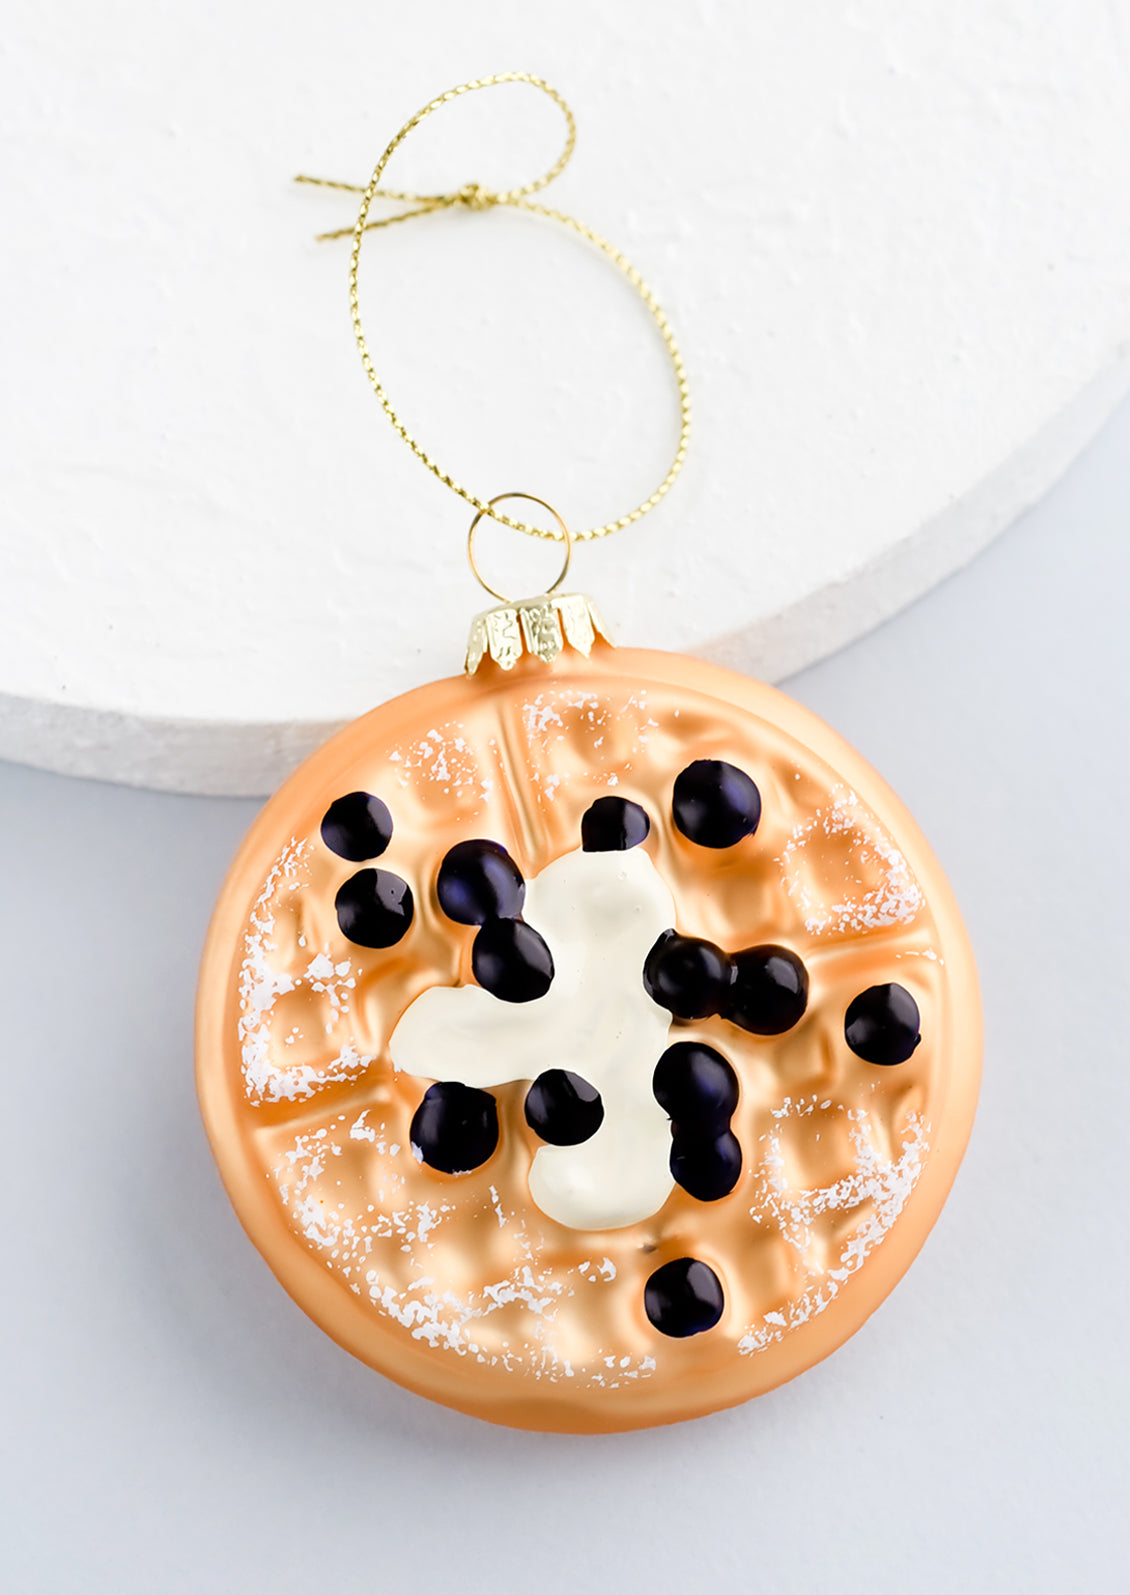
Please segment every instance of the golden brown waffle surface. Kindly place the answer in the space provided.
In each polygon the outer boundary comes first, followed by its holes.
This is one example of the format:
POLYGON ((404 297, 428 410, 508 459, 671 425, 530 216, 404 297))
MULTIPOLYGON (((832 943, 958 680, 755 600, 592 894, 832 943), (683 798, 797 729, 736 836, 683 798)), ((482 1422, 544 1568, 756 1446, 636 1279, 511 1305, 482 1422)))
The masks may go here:
POLYGON ((567 651, 552 670, 535 661, 424 687, 354 723, 310 759, 263 811, 233 867, 208 940, 200 994, 198 1076, 205 1118, 224 1180, 244 1225, 294 1299, 349 1350, 412 1389, 472 1413, 527 1427, 599 1431, 671 1421, 742 1400, 794 1375, 842 1343, 882 1300, 913 1257, 942 1205, 969 1133, 979 1075, 980 1017, 972 955, 946 883, 915 825, 876 774, 826 726, 773 690, 688 659, 597 646, 589 661, 567 651), (580 845, 582 818, 596 799, 611 793, 641 806, 651 823, 642 847, 674 901, 676 930, 732 949, 778 943, 800 957, 811 983, 804 1016, 781 1035, 754 1035, 722 1016, 670 1023, 668 1041, 702 1040, 729 1060, 741 1088, 731 1127, 742 1151, 740 1178, 727 1196, 702 1202, 676 1184, 653 1214, 620 1228, 578 1229, 552 1219, 530 1198, 529 1169, 540 1144, 522 1109, 530 1081, 553 1062, 584 1072, 584 1060, 559 1055, 577 1040, 548 1034, 526 1077, 497 1083, 498 1147, 482 1166, 454 1175, 429 1167, 413 1149, 410 1126, 426 1089, 458 1065, 438 1056, 428 1075, 395 1068, 388 1044, 409 1006, 430 988, 472 985, 473 927, 453 922, 436 901, 436 873, 453 844, 486 837, 505 847, 528 882, 580 845), (392 837, 378 862, 411 886, 411 928, 389 949, 356 946, 341 932, 334 906, 339 887, 360 868, 322 843, 320 821, 333 801, 355 790, 378 795, 392 816, 392 837), (697 759, 726 760, 756 781, 763 807, 755 833, 724 849, 695 845, 671 822, 672 787, 680 772, 697 759), (864 1061, 845 1042, 845 1012, 860 992, 893 981, 911 993, 921 1016, 921 1044, 894 1068, 864 1061), (645 1286, 658 1268, 680 1258, 702 1259, 721 1282, 725 1305, 715 1326, 682 1339, 659 1333, 645 1311, 645 1286))

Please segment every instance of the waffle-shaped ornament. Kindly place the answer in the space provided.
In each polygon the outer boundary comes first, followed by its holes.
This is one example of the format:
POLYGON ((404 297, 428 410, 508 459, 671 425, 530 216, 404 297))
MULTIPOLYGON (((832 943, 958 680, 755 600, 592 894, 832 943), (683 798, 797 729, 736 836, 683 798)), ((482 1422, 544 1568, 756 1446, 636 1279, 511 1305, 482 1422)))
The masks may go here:
MULTIPOLYGON (((223 1182, 247 1231, 289 1293, 341 1346, 408 1388, 476 1416, 534 1429, 606 1432, 671 1422, 734 1404, 787 1380, 836 1348, 877 1307, 914 1257, 943 1204, 970 1132, 980 1068, 980 1009, 971 951, 947 883, 914 822, 868 764, 815 716, 772 689, 684 656, 615 649, 589 600, 556 591, 493 609, 474 621, 464 675, 423 687, 370 712, 316 751, 261 812, 230 871, 207 942, 198 1003, 198 1088, 223 1182)), ((518 79, 548 92, 568 118, 567 150, 545 179, 499 196, 471 186, 419 206, 507 204, 565 222, 602 247, 645 298, 671 354, 683 413, 678 448, 662 486, 632 514, 584 535, 595 536, 638 518, 667 491, 685 456, 689 415, 683 367, 664 313, 624 257, 580 224, 522 198, 560 172, 572 148, 573 119, 555 90, 517 73, 451 90, 405 125, 375 168, 354 229, 351 295, 357 339, 373 387, 405 438, 371 365, 357 310, 357 261, 385 162, 421 117, 467 90, 518 79)), ((531 531, 464 491, 415 445, 417 455, 479 512, 531 531)))
POLYGON ((410 692, 347 727, 305 763, 261 813, 231 870, 208 941, 199 1000, 199 1086, 207 1127, 228 1190, 246 1229, 290 1294, 341 1345, 403 1385, 469 1413, 528 1428, 603 1431, 668 1422, 742 1401, 799 1373, 854 1332, 904 1272, 940 1211, 968 1137, 979 1079, 980 1011, 970 948, 947 883, 910 815, 866 763, 814 715, 771 688, 683 656, 612 648, 585 598, 552 596, 494 610, 474 623, 467 674, 410 692))

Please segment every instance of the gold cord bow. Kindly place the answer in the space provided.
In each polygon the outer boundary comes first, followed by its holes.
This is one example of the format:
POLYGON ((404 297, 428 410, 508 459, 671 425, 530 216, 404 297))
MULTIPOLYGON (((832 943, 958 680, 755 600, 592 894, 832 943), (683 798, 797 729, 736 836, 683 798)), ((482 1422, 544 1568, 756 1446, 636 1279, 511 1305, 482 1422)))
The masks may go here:
POLYGON ((666 476, 653 493, 633 510, 604 524, 571 534, 577 540, 592 540, 636 522, 666 495, 684 464, 690 433, 689 391, 682 357, 667 317, 639 272, 613 244, 576 218, 530 199, 562 174, 573 155, 576 139, 576 119, 562 95, 543 79, 517 71, 475 80, 450 89, 429 102, 404 124, 385 149, 365 186, 301 175, 295 181, 361 195, 360 209, 354 225, 317 234, 319 241, 352 237, 349 296, 354 334, 368 380, 396 432, 434 476, 476 510, 509 527, 539 538, 561 541, 562 531, 526 523, 508 516, 452 479, 409 433, 393 407, 377 375, 361 321, 358 280, 361 249, 364 233, 458 206, 479 212, 502 206, 538 215, 566 226, 599 248, 620 270, 645 303, 658 328, 670 356, 679 395, 680 427, 675 453, 666 476), (543 175, 528 184, 498 192, 473 181, 450 193, 428 195, 381 188, 379 182, 392 155, 424 118, 465 94, 507 83, 523 83, 547 95, 559 108, 566 122, 566 142, 556 161, 543 175), (390 216, 369 220, 369 212, 375 199, 389 200, 409 207, 390 216))

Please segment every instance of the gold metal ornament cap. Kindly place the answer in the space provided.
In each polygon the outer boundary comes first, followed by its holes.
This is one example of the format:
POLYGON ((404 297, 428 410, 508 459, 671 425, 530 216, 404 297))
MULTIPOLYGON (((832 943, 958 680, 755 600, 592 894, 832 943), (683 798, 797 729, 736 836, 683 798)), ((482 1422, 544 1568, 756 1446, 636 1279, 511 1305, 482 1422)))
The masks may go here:
POLYGON ((500 605, 476 616, 471 627, 465 663, 466 674, 474 675, 486 657, 508 672, 527 654, 550 666, 568 644, 587 659, 598 636, 610 644, 612 640, 593 602, 583 594, 557 592, 571 567, 573 537, 563 517, 545 500, 528 493, 513 491, 494 496, 475 516, 468 533, 467 554, 473 575, 488 593, 502 601, 500 605), (545 593, 529 598, 511 599, 486 579, 478 562, 475 547, 476 534, 485 515, 498 504, 509 499, 522 499, 542 506, 558 525, 559 533, 551 534, 564 545, 563 561, 557 577, 545 593))
POLYGON ((593 601, 582 593, 548 594, 499 606, 476 615, 471 625, 465 664, 466 673, 473 676, 487 656, 504 670, 510 671, 524 654, 530 655, 549 665, 557 659, 567 644, 588 658, 597 638, 611 643, 609 633, 593 601))

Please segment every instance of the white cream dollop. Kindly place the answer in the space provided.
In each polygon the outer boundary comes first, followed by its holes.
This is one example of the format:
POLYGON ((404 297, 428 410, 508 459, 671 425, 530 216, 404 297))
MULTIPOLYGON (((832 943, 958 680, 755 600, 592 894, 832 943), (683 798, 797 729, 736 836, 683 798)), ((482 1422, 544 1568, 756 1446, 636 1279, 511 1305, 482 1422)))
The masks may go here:
POLYGON ((555 976, 547 995, 523 1005, 503 1002, 478 986, 430 988, 408 1006, 388 1044, 394 1066, 404 1072, 485 1089, 558 1067, 578 1074, 599 1090, 605 1111, 601 1126, 590 1139, 576 1146, 541 1146, 529 1172, 531 1196, 539 1208, 556 1221, 577 1229, 608 1229, 635 1223, 658 1211, 671 1191, 669 1121, 650 1088, 655 1066, 667 1044, 671 1016, 648 997, 642 983, 643 962, 660 934, 675 925, 673 898, 645 851, 638 848, 623 852, 573 852, 558 858, 529 883, 523 917, 544 937, 554 958, 555 976))

